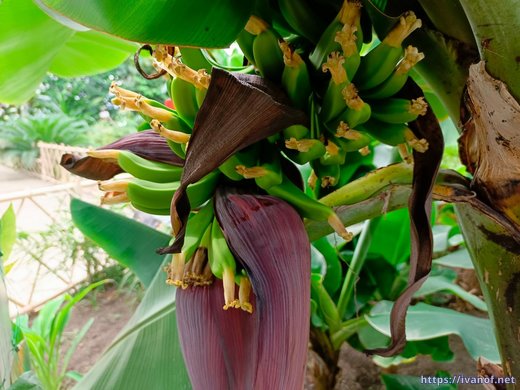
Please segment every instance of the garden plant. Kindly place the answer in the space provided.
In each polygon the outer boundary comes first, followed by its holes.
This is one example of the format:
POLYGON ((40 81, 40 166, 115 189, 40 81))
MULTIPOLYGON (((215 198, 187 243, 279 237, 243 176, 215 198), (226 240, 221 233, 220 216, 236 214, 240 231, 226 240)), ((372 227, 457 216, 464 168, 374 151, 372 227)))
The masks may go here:
MULTIPOLYGON (((146 79, 163 79, 168 88, 161 102, 113 82, 109 87, 113 104, 137 114, 143 120, 134 133, 89 152, 87 156, 63 155, 61 166, 80 176, 99 181, 103 204, 127 203, 146 213, 171 216, 172 237, 76 199, 70 204, 74 221, 81 230, 137 274, 147 289, 143 301, 130 321, 99 362, 78 384, 77 388, 133 388, 154 384, 154 388, 235 389, 301 389, 304 385, 309 337, 324 361, 333 366, 344 340, 378 359, 427 353, 448 360, 446 333, 460 333, 470 354, 501 362, 502 377, 520 378, 520 275, 519 136, 520 113, 519 42, 511 38, 520 25, 519 1, 498 2, 477 0, 341 1, 286 0, 247 2, 172 1, 167 3, 130 1, 122 8, 117 0, 93 0, 86 5, 74 0, 40 0, 44 13, 28 0, 0 4, 0 15, 29 8, 41 28, 52 26, 65 37, 44 70, 64 72, 70 40, 76 39, 74 49, 94 59, 92 34, 106 33, 107 55, 134 50, 136 70, 146 79), (484 311, 483 302, 453 286, 454 275, 432 260, 434 253, 432 226, 442 221, 455 225, 454 210, 486 302, 498 347, 486 327, 486 320, 451 313, 423 302, 410 306, 413 300, 446 288, 484 311), (440 168, 444 147, 442 124, 449 118, 460 129, 459 151, 464 173, 440 168), (434 320, 441 331, 407 341, 407 329, 425 332, 434 320), (138 378, 128 372, 145 355, 149 369, 138 378), (121 354, 127 358, 126 372, 115 373, 121 354), (386 256, 393 244, 405 248, 401 254, 386 256), (152 350, 147 333, 162 337, 152 350), (385 232, 396 237, 380 249, 385 232), (153 68, 142 65, 143 57, 153 58, 153 68), (166 356, 168 369, 156 369, 166 356), (475 339, 488 340, 480 350, 475 339), (433 200, 445 202, 432 208, 433 200), (376 282, 363 281, 369 274, 376 282), (140 43, 135 46, 118 38, 140 43)), ((0 98, 16 103, 16 96, 0 87, 0 98)), ((14 74, 27 62, 19 61, 9 70, 14 74)))

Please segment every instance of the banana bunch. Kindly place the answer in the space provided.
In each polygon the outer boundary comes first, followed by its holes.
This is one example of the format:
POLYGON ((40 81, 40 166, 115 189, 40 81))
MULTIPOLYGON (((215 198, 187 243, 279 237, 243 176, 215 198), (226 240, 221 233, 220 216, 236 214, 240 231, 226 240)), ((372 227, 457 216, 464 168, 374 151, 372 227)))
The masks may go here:
MULTIPOLYGON (((171 201, 175 192, 180 185, 180 180, 182 173, 182 167, 167 164, 148 160, 126 150, 93 150, 88 152, 89 156, 115 162, 119 165, 123 171, 132 176, 128 179, 121 179, 99 183, 99 189, 105 192, 101 200, 103 204, 111 204, 128 202, 137 209, 151 214, 162 215, 169 215, 171 201)), ((195 207, 199 207, 211 199, 219 180, 220 172, 216 171, 210 173, 196 183, 188 186, 187 193, 191 204, 195 207)))
MULTIPOLYGON (((422 152, 427 150, 428 142, 415 136, 407 124, 426 114, 427 104, 423 97, 408 100, 396 96, 404 86, 415 64, 425 57, 417 48, 410 46, 403 48, 403 40, 422 24, 411 11, 406 13, 382 41, 365 54, 364 41, 371 41, 371 26, 365 26, 361 14, 361 3, 357 0, 345 0, 335 18, 327 25, 320 20, 320 12, 310 13, 310 9, 320 9, 321 3, 316 0, 304 0, 313 7, 305 8, 295 0, 277 0, 287 27, 297 34, 287 34, 288 30, 253 16, 236 39, 245 57, 260 75, 281 86, 285 90, 289 103, 308 114, 309 124, 290 126, 279 133, 233 154, 215 170, 187 188, 191 211, 186 226, 185 238, 181 253, 173 255, 171 264, 166 268, 169 283, 182 288, 208 285, 214 277, 224 280, 224 309, 234 308, 252 312, 249 296, 251 285, 246 272, 236 263, 214 214, 213 194, 221 181, 232 182, 238 186, 243 182, 254 183, 261 191, 289 202, 303 217, 326 222, 345 240, 353 238, 333 210, 316 199, 325 192, 345 183, 352 173, 347 168, 353 153, 368 154, 375 141, 398 147, 401 154, 408 161, 410 157, 409 148, 422 152), (302 190, 283 167, 292 164, 310 164, 309 190, 302 190)), ((184 159, 198 112, 205 98, 211 79, 211 65, 199 49, 175 49, 157 44, 153 52, 154 66, 168 73, 168 92, 174 104, 174 109, 112 83, 109 91, 115 95, 112 102, 124 109, 135 111, 159 134, 166 139, 173 152, 184 159)), ((105 204, 127 202, 139 210, 152 214, 169 215, 171 201, 180 184, 182 167, 149 161, 128 151, 114 150, 89 151, 89 156, 115 162, 130 176, 99 184, 105 204)))
MULTIPOLYGON (((427 104, 421 96, 410 100, 394 97, 404 86, 414 65, 425 57, 417 48, 410 46, 403 48, 403 42, 413 31, 421 26, 421 22, 411 11, 403 14, 396 25, 381 42, 364 55, 361 55, 363 47, 363 31, 371 30, 361 25, 361 5, 359 1, 346 0, 334 19, 323 31, 314 46, 306 50, 292 48, 288 42, 280 42, 285 67, 282 73, 281 83, 294 106, 307 110, 310 117, 310 129, 293 126, 284 130, 284 154, 294 162, 300 164, 310 162, 316 187, 324 189, 340 184, 341 166, 348 163, 348 153, 358 151, 363 155, 368 153, 374 140, 398 147, 403 158, 409 161, 410 157, 409 147, 422 153, 428 148, 427 141, 416 137, 407 124, 426 112, 427 104)), ((280 8, 288 10, 292 1, 279 1, 280 8)), ((292 26, 292 19, 286 21, 292 26)))

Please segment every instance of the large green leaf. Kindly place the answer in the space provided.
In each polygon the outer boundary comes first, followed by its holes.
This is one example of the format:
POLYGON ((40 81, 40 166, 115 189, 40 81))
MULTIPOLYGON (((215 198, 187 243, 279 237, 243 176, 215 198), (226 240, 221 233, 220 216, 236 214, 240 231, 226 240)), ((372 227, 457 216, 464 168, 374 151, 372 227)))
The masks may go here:
POLYGON ((11 324, 9 316, 9 311, 6 288, 3 273, 1 269, 1 263, 0 266, 0 389, 8 386, 10 383, 11 368, 13 360, 13 349, 11 343, 11 324))
POLYGON ((13 349, 11 343, 11 324, 9 316, 9 309, 2 262, 7 259, 15 240, 15 214, 11 205, 0 219, 0 309, 0 389, 7 387, 10 383, 11 367, 13 359, 13 349))
POLYGON ((401 209, 387 214, 383 216, 375 229, 372 237, 370 246, 368 250, 370 254, 375 254, 379 255, 393 265, 399 264, 407 260, 410 255, 410 232, 409 213, 407 209, 401 209))
POLYGON ((90 74, 108 70, 118 65, 127 57, 130 52, 135 51, 135 45, 120 40, 116 38, 90 32, 77 32, 57 22, 42 11, 30 0, 4 0, 0 6, 0 75, 0 101, 5 103, 18 104, 25 102, 30 98, 43 79, 47 72, 52 68, 59 74, 76 76, 84 74, 90 74), (79 45, 85 45, 85 51, 78 53, 79 45))
MULTIPOLYGON (((445 308, 432 306, 423 303, 419 303, 409 308, 406 320, 406 332, 408 341, 423 340, 453 334, 460 336, 468 352, 475 360, 481 356, 496 364, 501 361, 490 320, 476 317, 445 308)), ((375 306, 366 318, 370 325, 380 332, 388 336, 390 335, 390 313, 393 303, 388 301, 382 301, 375 306)))
MULTIPOLYGON (((74 389, 121 389, 130 390, 153 389, 173 389, 178 390, 191 389, 190 382, 185 368, 178 338, 175 311, 175 288, 166 284, 166 274, 160 270, 154 278, 141 303, 130 320, 106 351, 102 357, 77 385, 74 389)), ((167 264, 168 258, 163 263, 167 264)))
POLYGON ((116 213, 77 199, 72 199, 70 205, 73 222, 85 235, 100 246, 112 257, 133 271, 145 286, 149 285, 163 261, 163 257, 156 254, 156 249, 167 245, 171 237, 150 227, 116 213))
POLYGON ((224 47, 233 42, 246 23, 254 5, 254 1, 228 0, 193 0, 189 1, 181 0, 152 0, 148 1, 136 0, 90 0, 86 2, 82 0, 37 0, 52 9, 58 14, 90 28, 130 40, 139 42, 171 44, 185 46, 214 47, 224 47))
POLYGON ((25 371, 21 376, 17 378, 16 382, 8 389, 11 390, 42 390, 43 388, 41 385, 40 381, 36 375, 33 371, 25 371))
POLYGON ((486 303, 474 295, 468 292, 448 278, 443 275, 436 275, 434 276, 430 276, 417 292, 415 293, 414 297, 419 297, 424 296, 438 292, 446 291, 451 293, 471 304, 478 309, 483 311, 487 311, 486 303))
POLYGON ((8 209, 4 213, 0 219, 0 266, 1 268, 2 262, 6 262, 9 257, 16 239, 16 230, 15 226, 16 222, 16 215, 11 204, 8 209))
POLYGON ((75 77, 95 74, 107 71, 122 63, 128 57, 130 53, 136 51, 136 45, 93 30, 84 32, 77 32, 73 35, 70 38, 54 58, 49 71, 61 77, 75 77))
POLYGON ((454 268, 475 269, 471 261, 470 255, 467 250, 468 249, 465 248, 452 252, 446 255, 433 260, 433 263, 436 264, 454 268))

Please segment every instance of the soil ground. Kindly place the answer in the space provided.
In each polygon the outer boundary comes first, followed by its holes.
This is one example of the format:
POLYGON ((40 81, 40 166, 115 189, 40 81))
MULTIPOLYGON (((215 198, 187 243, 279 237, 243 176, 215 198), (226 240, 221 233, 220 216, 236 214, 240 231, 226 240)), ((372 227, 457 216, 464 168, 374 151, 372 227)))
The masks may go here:
MULTIPOLYGON (((137 296, 131 292, 118 290, 114 288, 107 288, 89 296, 75 306, 72 312, 71 318, 65 332, 71 339, 90 318, 94 318, 94 322, 78 347, 72 358, 68 369, 84 374, 98 361, 104 351, 131 317, 138 304, 137 296)), ((67 383, 66 388, 72 388, 72 383, 67 383)))

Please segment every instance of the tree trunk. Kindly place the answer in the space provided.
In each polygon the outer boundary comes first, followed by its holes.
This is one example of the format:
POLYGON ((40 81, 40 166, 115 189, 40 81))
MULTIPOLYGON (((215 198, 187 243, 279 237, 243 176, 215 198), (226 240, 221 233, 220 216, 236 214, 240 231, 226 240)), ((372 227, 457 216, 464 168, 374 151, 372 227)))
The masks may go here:
MULTIPOLYGON (((485 214, 467 205, 457 205, 461 226, 493 321, 501 355, 505 377, 512 376, 520 381, 520 132, 520 105, 510 93, 506 85, 500 81, 493 78, 486 72, 484 62, 471 66, 462 113, 463 133, 459 142, 461 159, 473 176, 471 187, 479 199, 488 205, 495 212, 485 214)), ((509 388, 520 388, 513 384, 509 388)))
MULTIPOLYGON (((502 360, 502 364, 505 377, 512 376, 520 382, 520 245, 511 234, 509 230, 471 206, 466 204, 456 204, 456 209, 458 213, 460 224, 479 279, 482 290, 489 308, 489 314, 493 323, 502 360)), ((519 388, 518 384, 509 388, 519 388)))

